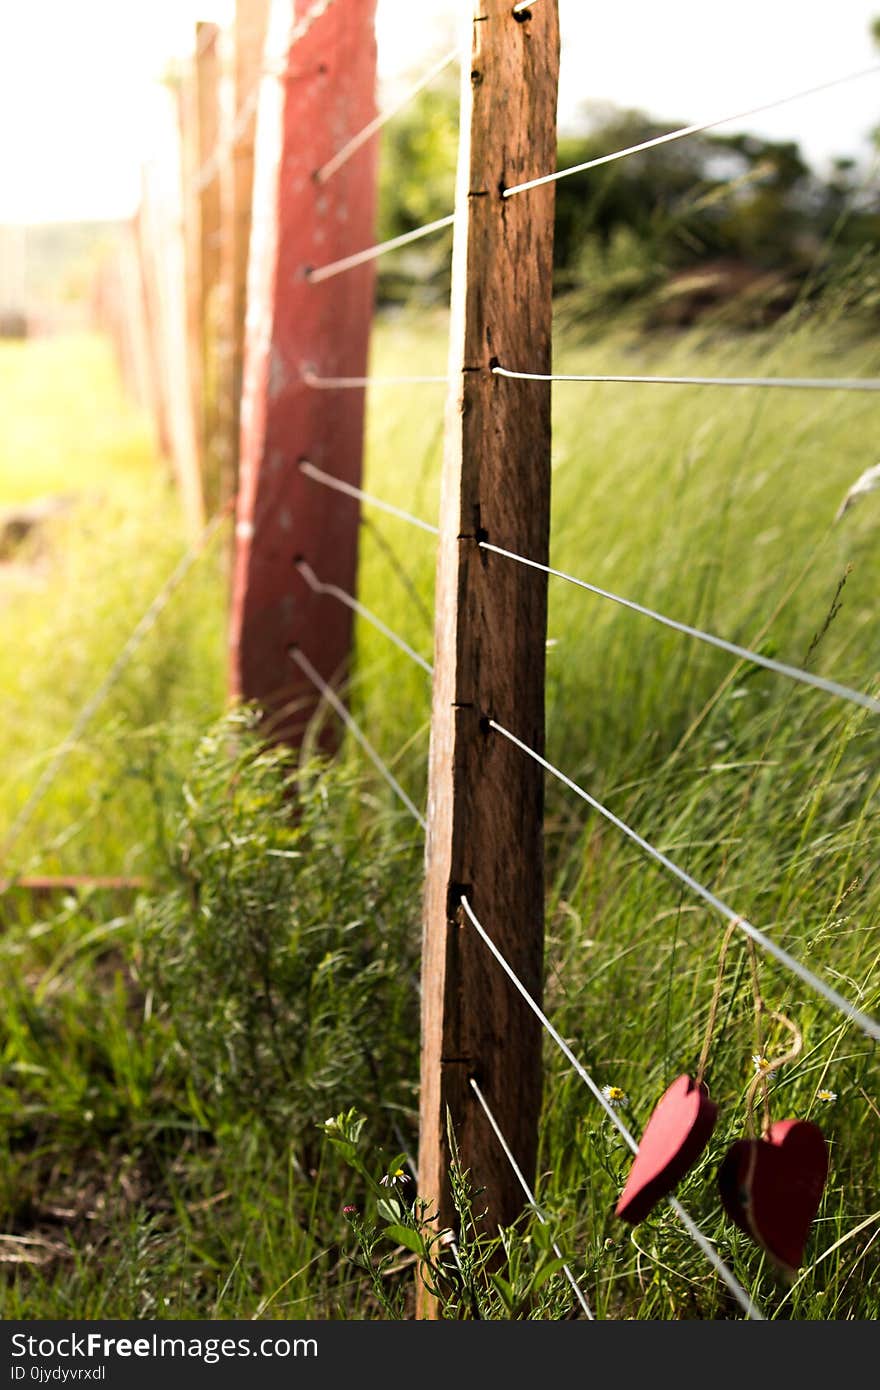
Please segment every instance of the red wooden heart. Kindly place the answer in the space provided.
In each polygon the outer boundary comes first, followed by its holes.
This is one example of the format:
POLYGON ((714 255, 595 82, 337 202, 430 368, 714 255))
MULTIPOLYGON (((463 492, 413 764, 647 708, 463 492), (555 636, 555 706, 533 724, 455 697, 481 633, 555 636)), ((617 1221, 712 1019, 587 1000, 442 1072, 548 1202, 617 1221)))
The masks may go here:
POLYGON ((668 1088, 655 1107, 646 1127, 626 1183, 615 1210, 617 1216, 634 1225, 645 1218, 656 1203, 670 1192, 694 1164, 705 1148, 714 1127, 717 1115, 717 1106, 709 1098, 705 1085, 698 1085, 687 1075, 680 1075, 668 1088))
POLYGON ((750 1236, 780 1265, 792 1273, 801 1265, 807 1237, 820 1202, 828 1171, 828 1150, 822 1131, 809 1121, 786 1120, 773 1123, 763 1139, 736 1141, 729 1150, 719 1170, 718 1180, 722 1203, 733 1222, 750 1236))

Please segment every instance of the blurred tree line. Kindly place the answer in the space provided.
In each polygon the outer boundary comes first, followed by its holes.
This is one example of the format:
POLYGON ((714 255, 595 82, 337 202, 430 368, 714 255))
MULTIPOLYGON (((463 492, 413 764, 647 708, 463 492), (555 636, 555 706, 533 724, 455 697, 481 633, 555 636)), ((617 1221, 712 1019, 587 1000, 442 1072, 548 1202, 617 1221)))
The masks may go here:
MULTIPOLYGON (((825 177, 810 169, 795 142, 777 142, 752 135, 707 133, 662 145, 557 182, 556 283, 561 306, 571 321, 587 321, 632 304, 648 324, 685 324, 720 306, 744 326, 758 325, 785 311, 799 295, 818 296, 831 283, 844 278, 866 312, 880 313, 880 196, 875 178, 849 158, 839 158, 825 177)), ((380 238, 390 238, 448 214, 453 205, 458 130, 456 74, 448 73, 389 125, 385 133, 380 170, 380 238)), ((666 133, 684 122, 651 118, 638 110, 586 105, 580 131, 559 137, 558 167, 576 165, 666 133)), ((419 299, 440 303, 448 294, 451 233, 415 243, 380 272, 380 298, 387 304, 419 299)))

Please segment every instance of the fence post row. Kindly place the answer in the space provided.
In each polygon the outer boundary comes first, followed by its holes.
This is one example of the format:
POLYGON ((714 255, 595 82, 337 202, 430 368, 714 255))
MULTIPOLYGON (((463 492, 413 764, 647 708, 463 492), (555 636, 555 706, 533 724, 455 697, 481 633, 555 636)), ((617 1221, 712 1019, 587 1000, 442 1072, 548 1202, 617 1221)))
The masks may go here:
MULTIPOLYGON (((225 471, 223 466, 222 409, 220 403, 220 361, 228 325, 223 313, 222 252, 222 185, 218 170, 210 177, 196 177, 199 256, 198 288, 199 335, 193 350, 200 353, 201 400, 197 428, 200 435, 203 489, 207 514, 213 516, 221 502, 221 480, 225 471)), ((214 24, 199 22, 196 26, 196 59, 195 72, 198 166, 201 171, 214 159, 221 140, 220 101, 220 27, 214 24)))
POLYGON ((145 329, 149 376, 151 381, 153 418, 160 455, 170 464, 172 453, 169 419, 169 403, 163 375, 163 353, 161 313, 146 218, 146 182, 142 174, 142 199, 132 222, 132 237, 137 263, 145 329))
POLYGON ((225 288, 224 308, 228 316, 220 395, 226 444, 220 490, 223 500, 235 495, 238 476, 240 420, 245 328, 247 267, 250 236, 256 116, 256 98, 262 65, 269 9, 268 0, 236 0, 232 48, 232 70, 229 86, 230 123, 227 131, 231 145, 227 159, 221 161, 220 175, 223 189, 224 227, 222 280, 225 288))
POLYGON ((201 193, 199 185, 201 154, 199 131, 199 51, 181 73, 177 93, 180 157, 181 228, 183 261, 184 330, 191 429, 194 441, 202 504, 207 514, 208 504, 205 487, 204 427, 203 410, 204 392, 201 212, 201 193))
POLYGON ((163 131, 167 168, 159 161, 143 169, 142 196, 138 225, 143 274, 150 308, 149 320, 157 345, 156 350, 162 411, 163 438, 167 440, 170 463, 180 491, 189 538, 195 540, 205 525, 205 511, 190 380, 190 356, 187 339, 186 264, 183 230, 183 210, 180 174, 182 159, 178 100, 169 90, 163 116, 163 131))
MULTIPOLYGON (((471 63, 463 62, 461 140, 456 201, 449 378, 436 591, 435 671, 431 735, 422 971, 422 1049, 419 1190, 436 1208, 441 1229, 456 1224, 449 1183, 448 1109, 464 1168, 469 1169, 492 1228, 512 1221, 522 1210, 522 1191, 468 1083, 474 1076, 527 1178, 534 1174, 541 1089, 541 1026, 463 919, 459 902, 464 891, 528 991, 540 999, 543 961, 543 772, 486 727, 494 717, 539 750, 543 748, 547 577, 504 562, 478 547, 483 539, 545 561, 549 545, 550 457, 550 389, 547 383, 511 381, 493 374, 492 366, 529 362, 535 371, 550 371, 554 186, 523 198, 503 199, 503 188, 555 169, 559 32, 556 0, 515 15, 511 0, 474 0, 471 63)), ((432 1301, 423 1294, 420 1312, 432 1316, 432 1301)))
MULTIPOLYGON (((374 233, 376 142, 369 143, 324 186, 312 177, 343 143, 375 116, 375 0, 353 0, 318 10, 312 24, 303 22, 314 3, 273 0, 257 124, 241 428, 240 476, 230 631, 231 696, 259 703, 269 715, 274 736, 298 743, 319 699, 314 686, 288 656, 291 645, 299 647, 326 681, 336 683, 347 673, 354 615, 331 597, 313 592, 294 565, 304 558, 321 580, 352 592, 356 582, 359 513, 357 507, 311 482, 297 467, 305 458, 355 486, 361 481, 364 393, 336 394, 309 389, 302 376, 307 366, 326 376, 364 376, 374 295, 374 269, 370 264, 321 284, 308 283, 306 271, 369 243, 374 233)), ((324 728, 325 747, 339 737, 335 723, 324 728)))

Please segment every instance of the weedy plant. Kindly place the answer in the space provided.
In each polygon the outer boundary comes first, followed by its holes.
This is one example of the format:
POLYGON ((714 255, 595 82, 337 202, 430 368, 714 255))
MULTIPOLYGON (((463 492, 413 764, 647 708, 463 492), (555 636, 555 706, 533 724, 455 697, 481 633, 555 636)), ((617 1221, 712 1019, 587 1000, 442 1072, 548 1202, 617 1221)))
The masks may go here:
MULTIPOLYGON (((415 1146, 422 836, 354 749, 329 764, 266 748, 248 710, 222 720, 224 574, 210 562, 165 615, 32 822, 19 863, 34 872, 129 871, 152 879, 136 901, 93 892, 42 901, 6 894, 0 946, 0 1295, 3 1317, 411 1317, 417 1278, 428 1277, 443 1317, 562 1318, 577 1312, 552 1246, 557 1242, 598 1318, 721 1318, 741 1316, 670 1210, 662 1205, 631 1232, 612 1216, 630 1158, 619 1136, 548 1042, 536 1196, 548 1225, 529 1212, 498 1236, 488 1236, 479 1174, 452 1168, 458 1214, 455 1251, 438 1237, 415 1184, 392 1181, 415 1146)), ((873 717, 743 665, 610 604, 551 583, 547 755, 623 818, 871 1014, 878 1011, 878 735, 873 717)), ((878 493, 863 494, 836 521, 843 498, 876 458, 875 410, 867 396, 572 387, 555 395, 553 563, 617 593, 866 690, 880 669, 875 590, 878 493)), ((607 824, 548 782, 546 1011, 598 1083, 627 1095, 627 1123, 637 1135, 669 1080, 695 1064, 711 995, 721 924, 607 824)), ((746 962, 737 952, 722 992, 709 1081, 722 1116, 704 1157, 677 1194, 770 1318, 872 1318, 880 1314, 875 1047, 772 962, 765 962, 765 991, 803 1030, 803 1055, 773 1077, 773 1114, 815 1119, 830 1140, 831 1171, 800 1274, 787 1287, 721 1211, 715 1177, 724 1149, 739 1136, 754 1052, 746 962)), ((173 507, 142 462, 113 494, 113 514, 128 518, 98 545, 77 511, 57 539, 44 590, 4 609, 8 780, 0 790, 6 822, 181 551, 181 535, 157 526, 146 496, 173 507)), ((877 353, 833 303, 823 320, 799 316, 782 330, 739 341, 709 334, 641 340, 610 328, 599 342, 559 345, 571 371, 876 376, 877 353)), ((374 631, 358 623, 351 706, 417 805, 424 793, 430 684, 374 631)), ((430 521, 436 515, 442 387, 384 397, 369 416, 368 488, 430 521)), ((359 596, 418 651, 430 654, 433 548, 365 511, 359 596)), ((386 376, 443 366, 442 325, 400 319, 377 330, 373 369, 386 376)), ((83 388, 76 396, 108 420, 106 395, 83 388)), ((56 343, 49 366, 66 380, 56 343)))
POLYGON ((412 1270, 440 1317, 455 1320, 557 1319, 571 1314, 571 1292, 559 1276, 565 1262, 556 1252, 549 1222, 524 1215, 520 1222, 493 1235, 487 1233, 482 1189, 474 1187, 470 1172, 463 1168, 450 1120, 447 1115, 452 1160, 448 1176, 456 1215, 456 1231, 439 1229, 429 1203, 419 1196, 407 1154, 395 1155, 383 1176, 377 1178, 362 1153, 362 1135, 366 1117, 353 1108, 327 1120, 322 1130, 360 1182, 366 1211, 352 1202, 343 1209, 354 1235, 355 1249, 349 1257, 354 1267, 365 1274, 385 1315, 394 1318, 406 1317, 412 1305, 412 1273, 402 1284, 398 1276, 412 1270))
POLYGON ((159 902, 142 899, 139 908, 143 986, 152 994, 154 1019, 166 1025, 172 1043, 168 1061, 186 1075, 187 1089, 215 1124, 235 1126, 257 1122, 283 1146, 297 1135, 303 1163, 309 1163, 315 1114, 357 1095, 368 1110, 407 1111, 412 1102, 412 1079, 418 1039, 418 951, 419 853, 395 823, 363 817, 363 780, 350 766, 298 761, 289 750, 262 744, 255 713, 240 709, 203 738, 183 787, 182 807, 166 839, 175 847, 170 867, 178 885, 159 902), (399 910, 408 896, 411 913, 399 910))

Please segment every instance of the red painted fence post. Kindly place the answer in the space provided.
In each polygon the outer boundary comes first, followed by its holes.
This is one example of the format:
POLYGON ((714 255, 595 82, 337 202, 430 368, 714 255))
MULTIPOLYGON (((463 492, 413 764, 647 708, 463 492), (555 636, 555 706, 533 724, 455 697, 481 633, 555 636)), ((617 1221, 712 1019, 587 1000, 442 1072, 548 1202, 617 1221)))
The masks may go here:
MULTIPOLYGON (((291 646, 299 647, 326 681, 336 683, 347 674, 353 618, 346 606, 310 590, 294 565, 301 556, 322 581, 355 591, 359 516, 357 504, 309 480, 298 467, 305 458, 352 485, 361 483, 364 393, 314 390, 302 379, 306 366, 323 376, 364 376, 374 296, 374 270, 370 264, 317 284, 308 282, 307 271, 366 247, 374 238, 376 147, 370 141, 328 183, 318 184, 313 173, 375 115, 375 0, 272 0, 257 127, 241 431, 241 459, 230 633, 230 685, 232 697, 259 703, 268 714, 273 737, 298 744, 317 703, 318 694, 289 656, 291 646)), ((325 746, 336 734, 328 725, 325 746)))

